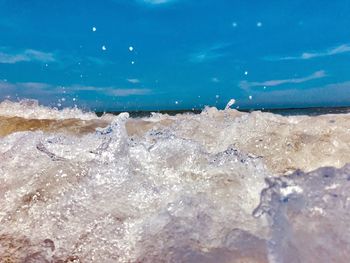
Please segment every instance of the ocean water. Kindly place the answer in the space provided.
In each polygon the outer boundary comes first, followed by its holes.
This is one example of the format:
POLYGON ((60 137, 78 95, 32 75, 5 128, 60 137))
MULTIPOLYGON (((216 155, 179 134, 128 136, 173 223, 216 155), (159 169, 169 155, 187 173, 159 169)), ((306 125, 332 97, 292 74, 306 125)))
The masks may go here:
POLYGON ((59 110, 41 106, 32 101, 10 102, 0 102, 0 262, 225 262, 349 262, 350 254, 350 125, 350 113, 325 114, 289 115, 255 111, 250 113, 229 109, 205 108, 200 114, 184 113, 173 115, 156 113, 143 117, 132 117, 127 113, 98 115, 74 108, 59 110))

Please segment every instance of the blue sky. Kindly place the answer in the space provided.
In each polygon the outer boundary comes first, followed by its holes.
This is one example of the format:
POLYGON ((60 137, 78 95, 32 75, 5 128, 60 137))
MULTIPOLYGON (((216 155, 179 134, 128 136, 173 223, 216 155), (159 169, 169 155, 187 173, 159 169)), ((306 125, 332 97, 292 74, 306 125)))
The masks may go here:
POLYGON ((272 0, 268 1, 202 0, 118 0, 88 1, 0 0, 0 99, 9 98, 15 100, 25 98, 38 99, 41 104, 61 107, 74 105, 95 110, 146 110, 202 108, 207 105, 223 108, 232 97, 237 101, 235 105, 244 108, 325 106, 350 105, 350 14, 350 2, 345 0, 331 1, 272 0))

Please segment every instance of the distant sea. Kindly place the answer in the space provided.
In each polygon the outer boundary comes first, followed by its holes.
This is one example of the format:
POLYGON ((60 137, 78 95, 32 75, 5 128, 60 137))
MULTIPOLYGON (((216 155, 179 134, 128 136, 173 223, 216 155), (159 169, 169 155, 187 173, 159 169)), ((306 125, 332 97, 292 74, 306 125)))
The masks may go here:
MULTIPOLYGON (((350 113, 350 107, 311 107, 307 108, 290 108, 258 109, 239 109, 239 111, 246 112, 258 111, 265 112, 269 112, 280 115, 285 116, 307 115, 308 116, 317 116, 327 114, 335 114, 350 113)), ((149 117, 153 113, 158 113, 167 114, 173 116, 179 114, 200 114, 203 110, 193 110, 187 109, 189 110, 170 110, 148 111, 130 111, 129 113, 131 117, 149 117)), ((95 112, 99 117, 105 113, 117 115, 123 112, 121 111, 109 111, 105 112, 95 112)))

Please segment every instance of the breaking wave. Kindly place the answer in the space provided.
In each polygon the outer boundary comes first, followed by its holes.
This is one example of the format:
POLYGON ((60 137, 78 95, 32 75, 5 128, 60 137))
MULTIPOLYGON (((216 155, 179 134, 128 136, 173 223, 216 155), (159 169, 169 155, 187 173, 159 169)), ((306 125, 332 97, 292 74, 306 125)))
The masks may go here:
POLYGON ((173 116, 155 113, 146 118, 130 118, 128 113, 98 117, 94 113, 71 109, 58 110, 44 107, 32 102, 24 101, 17 103, 6 101, 0 104, 0 262, 346 262, 350 255, 349 218, 350 178, 350 114, 333 114, 317 116, 283 116, 262 112, 244 113, 229 109, 221 111, 214 108, 207 108, 200 114, 180 114, 173 116))

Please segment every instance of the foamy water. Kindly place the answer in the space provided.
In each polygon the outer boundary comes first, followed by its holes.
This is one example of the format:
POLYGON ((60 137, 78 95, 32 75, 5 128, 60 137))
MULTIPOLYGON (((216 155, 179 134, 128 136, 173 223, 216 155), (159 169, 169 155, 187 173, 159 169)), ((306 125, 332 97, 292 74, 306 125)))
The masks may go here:
POLYGON ((115 116, 108 115, 98 118, 94 113, 85 113, 77 109, 56 110, 25 102, 20 103, 2 102, 0 109, 0 262, 347 262, 350 255, 349 213, 350 185, 350 114, 324 115, 316 117, 300 116, 285 117, 262 112, 244 113, 229 109, 222 111, 210 107, 197 115, 184 114, 173 116, 158 113, 146 118, 132 118, 126 113, 115 116))

